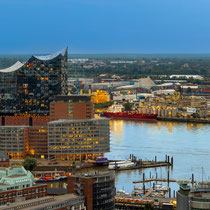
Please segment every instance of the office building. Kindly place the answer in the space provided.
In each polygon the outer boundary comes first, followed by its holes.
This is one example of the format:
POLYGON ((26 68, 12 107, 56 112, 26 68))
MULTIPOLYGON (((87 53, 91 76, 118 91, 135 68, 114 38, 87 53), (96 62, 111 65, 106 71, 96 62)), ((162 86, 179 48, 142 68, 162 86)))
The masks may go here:
POLYGON ((12 159, 24 159, 26 155, 31 155, 35 157, 41 157, 46 158, 48 154, 48 130, 47 126, 27 126, 21 125, 23 126, 0 126, 0 151, 5 153, 12 159))
POLYGON ((87 210, 101 210, 99 209, 108 210, 113 210, 115 205, 115 177, 113 172, 103 172, 99 173, 99 172, 95 174, 90 174, 74 176, 68 177, 68 192, 70 193, 74 193, 78 195, 86 197, 85 198, 85 204, 87 208, 87 210))
POLYGON ((99 119, 94 118, 90 119, 78 119, 74 120, 68 119, 63 119, 55 121, 48 122, 48 152, 49 158, 55 158, 58 160, 78 160, 93 159, 94 157, 101 156, 105 153, 110 151, 110 138, 109 119, 101 118, 99 119))
POLYGON ((91 96, 87 95, 70 95, 66 96, 62 95, 58 95, 57 97, 56 95, 54 101, 50 103, 50 121, 52 121, 62 119, 90 119, 94 117, 94 105, 91 101, 91 96))

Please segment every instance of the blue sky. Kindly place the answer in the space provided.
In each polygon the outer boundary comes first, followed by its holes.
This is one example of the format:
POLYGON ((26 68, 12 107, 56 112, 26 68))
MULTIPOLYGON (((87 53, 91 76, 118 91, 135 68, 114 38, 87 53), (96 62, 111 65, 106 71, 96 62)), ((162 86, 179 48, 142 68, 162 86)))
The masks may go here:
POLYGON ((0 54, 4 54, 49 53, 54 52, 68 46, 72 53, 210 53, 210 0, 0 0, 0 54))

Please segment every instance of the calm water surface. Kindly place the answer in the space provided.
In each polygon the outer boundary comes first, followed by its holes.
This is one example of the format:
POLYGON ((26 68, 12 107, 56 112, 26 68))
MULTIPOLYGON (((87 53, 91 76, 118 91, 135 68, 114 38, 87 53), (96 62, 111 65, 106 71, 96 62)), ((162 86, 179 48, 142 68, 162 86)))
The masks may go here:
MULTIPOLYGON (((164 160, 166 154, 174 157, 174 164, 173 169, 170 169, 170 174, 171 178, 180 179, 190 179, 192 173, 195 173, 195 180, 201 180, 203 176, 205 180, 210 178, 210 125, 206 124, 179 123, 171 122, 163 122, 151 123, 117 120, 111 120, 110 124, 111 128, 111 152, 105 155, 110 159, 127 159, 131 153, 144 160, 152 160, 156 155, 159 160, 164 160), (202 177, 202 167, 205 169, 202 177)), ((128 192, 132 191, 134 186, 131 182, 142 178, 142 173, 145 172, 147 178, 149 178, 150 171, 154 177, 157 171, 159 177, 167 178, 167 168, 163 167, 155 169, 136 170, 124 171, 116 173, 116 190, 123 189, 128 192)), ((179 188, 174 182, 171 186, 172 190, 176 190, 179 188)))

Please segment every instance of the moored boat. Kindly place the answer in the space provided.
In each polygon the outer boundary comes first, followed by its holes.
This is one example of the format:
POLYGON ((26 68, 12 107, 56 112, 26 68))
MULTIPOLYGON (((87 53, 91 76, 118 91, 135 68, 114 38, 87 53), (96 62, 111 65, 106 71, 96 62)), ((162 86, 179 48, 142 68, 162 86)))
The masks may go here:
POLYGON ((110 170, 121 170, 125 169, 134 168, 136 165, 136 163, 135 163, 130 160, 122 160, 124 161, 110 162, 108 168, 110 170))
POLYGON ((139 120, 157 120, 157 114, 148 114, 140 113, 137 111, 133 110, 127 111, 123 111, 123 106, 121 105, 111 105, 113 106, 109 107, 108 111, 103 112, 103 115, 106 117, 116 119, 139 120))

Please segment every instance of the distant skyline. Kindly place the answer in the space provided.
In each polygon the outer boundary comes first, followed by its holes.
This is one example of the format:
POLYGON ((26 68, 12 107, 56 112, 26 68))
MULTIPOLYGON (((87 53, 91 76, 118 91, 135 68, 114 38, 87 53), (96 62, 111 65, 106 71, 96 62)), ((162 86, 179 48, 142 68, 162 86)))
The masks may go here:
POLYGON ((0 54, 43 54, 56 52, 68 46, 71 54, 95 54, 118 53, 151 54, 165 54, 170 53, 175 54, 179 53, 188 54, 200 54, 210 53, 210 0, 0 0, 0 17, 1 21, 0 34, 0 54))

